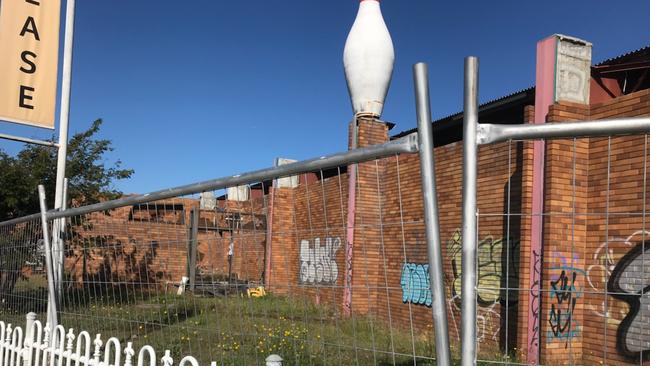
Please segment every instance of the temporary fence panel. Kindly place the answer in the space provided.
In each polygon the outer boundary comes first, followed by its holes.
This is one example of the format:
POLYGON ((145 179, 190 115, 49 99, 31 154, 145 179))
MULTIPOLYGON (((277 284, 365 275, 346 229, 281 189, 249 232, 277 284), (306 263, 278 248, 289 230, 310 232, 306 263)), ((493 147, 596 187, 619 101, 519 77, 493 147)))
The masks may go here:
MULTIPOLYGON (((294 187, 273 187, 268 180, 251 185, 246 198, 237 197, 240 189, 213 190, 216 201, 212 209, 200 209, 200 201, 190 195, 70 217, 65 236, 67 252, 64 291, 60 312, 61 324, 107 333, 140 344, 170 347, 173 354, 191 354, 201 362, 213 360, 220 364, 262 364, 269 354, 278 353, 286 364, 362 364, 399 363, 408 360, 434 360, 430 298, 428 294, 427 250, 422 214, 411 212, 409 221, 403 220, 406 213, 400 205, 401 158, 417 169, 418 160, 407 155, 358 164, 355 190, 356 224, 352 229, 347 227, 349 180, 344 166, 298 174, 298 184, 294 187), (346 250, 348 230, 353 230, 354 244, 351 251, 346 250), (198 212, 198 218, 193 220, 190 212, 198 212), (349 303, 344 302, 347 290, 350 294, 349 303)), ((387 133, 385 124, 361 121, 359 128, 383 129, 387 133)), ((406 193, 421 203, 418 181, 406 193)))
MULTIPOLYGON (((419 133, 390 141, 388 124, 372 118, 358 118, 351 123, 352 151, 141 195, 60 211, 43 212, 47 226, 54 229, 53 240, 62 240, 64 251, 52 253, 53 258, 64 258, 57 321, 67 327, 105 334, 135 348, 147 346, 168 350, 174 359, 189 353, 202 365, 214 360, 219 365, 264 365, 269 354, 281 355, 285 365, 445 364, 462 358, 462 363, 624 364, 645 362, 650 344, 645 257, 647 164, 647 136, 650 120, 626 118, 644 111, 629 108, 629 103, 650 103, 650 92, 636 100, 620 99, 623 120, 537 125, 504 125, 478 124, 476 59, 467 61, 464 141, 432 148, 425 65, 415 65, 419 133), (532 139, 546 139, 544 212, 532 212, 534 151, 532 139), (542 217, 542 246, 532 246, 532 219, 542 217), (636 136, 608 137, 628 132, 636 136)), ((44 319, 47 308, 46 248, 39 214, 0 223, 2 321, 15 324, 30 310, 44 319)), ((552 106, 549 121, 586 120, 602 112, 575 104, 552 106)))
POLYGON ((0 320, 10 323, 19 324, 23 322, 25 314, 31 311, 38 312, 45 312, 47 308, 47 285, 43 238, 40 218, 35 218, 18 223, 0 226, 0 320))
MULTIPOLYGON (((559 102, 550 107, 546 124, 504 125, 478 124, 478 60, 469 57, 466 62, 463 196, 463 230, 455 232, 450 246, 454 281, 451 303, 462 304, 462 326, 457 336, 462 340, 462 364, 490 363, 509 364, 601 364, 620 365, 648 363, 650 347, 650 311, 647 293, 650 269, 645 262, 646 238, 649 232, 646 225, 647 195, 648 135, 650 118, 632 118, 650 114, 650 93, 644 92, 595 106, 559 102), (534 145, 543 140, 545 160, 542 166, 535 158, 534 145), (543 189, 542 211, 535 211, 533 202, 536 188, 543 189), (536 217, 540 219, 541 244, 534 244, 536 217), (601 117, 620 119, 601 121, 589 120, 601 117), (543 185, 536 187, 541 172, 543 185)), ((454 318, 460 309, 452 311, 451 334, 454 338, 454 318)), ((524 114, 532 121, 533 107, 524 114)), ((446 223, 441 222, 441 231, 444 237, 446 223)))
MULTIPOLYGON (((60 324, 94 333, 108 334, 137 348, 150 345, 158 349, 169 349, 173 357, 189 353, 202 363, 213 361, 221 365, 264 364, 268 355, 279 354, 287 364, 398 364, 406 362, 431 363, 436 362, 433 319, 446 311, 433 311, 436 300, 429 290, 430 275, 428 241, 424 218, 423 199, 419 160, 417 135, 389 142, 387 123, 361 118, 352 123, 359 133, 358 149, 349 152, 172 189, 46 214, 48 227, 56 227, 64 217, 64 272, 58 311, 60 324)), ((443 322, 441 334, 448 334, 443 322)), ((57 259, 62 253, 51 253, 57 259)), ((444 305, 444 296, 437 299, 444 305)))

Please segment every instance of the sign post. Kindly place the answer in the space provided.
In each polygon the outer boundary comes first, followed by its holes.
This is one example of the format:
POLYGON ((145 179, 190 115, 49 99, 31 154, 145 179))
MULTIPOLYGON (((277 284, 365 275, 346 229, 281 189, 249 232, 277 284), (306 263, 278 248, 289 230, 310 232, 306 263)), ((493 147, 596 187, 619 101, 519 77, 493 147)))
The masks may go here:
MULTIPOLYGON (((57 167, 54 209, 61 209, 64 204, 65 177, 67 153, 71 84, 74 31, 75 0, 66 0, 66 7, 65 30, 63 64, 59 125, 59 142, 57 158, 57 167)), ((61 296, 64 265, 64 250, 61 233, 64 230, 63 219, 58 219, 53 226, 54 233, 53 238, 54 265, 56 272, 54 276, 58 293, 61 296)))
MULTIPOLYGON (((54 129, 58 64, 59 35, 61 4, 61 0, 0 0, 0 70, 0 120, 43 128, 54 129)), ((65 177, 67 152, 74 27, 75 0, 66 0, 65 30, 58 143, 37 140, 2 134, 0 138, 58 148, 55 196, 55 210, 64 207, 65 177)), ((52 247, 53 277, 59 296, 62 289, 64 251, 61 233, 64 229, 63 220, 57 220, 53 224, 52 247)))

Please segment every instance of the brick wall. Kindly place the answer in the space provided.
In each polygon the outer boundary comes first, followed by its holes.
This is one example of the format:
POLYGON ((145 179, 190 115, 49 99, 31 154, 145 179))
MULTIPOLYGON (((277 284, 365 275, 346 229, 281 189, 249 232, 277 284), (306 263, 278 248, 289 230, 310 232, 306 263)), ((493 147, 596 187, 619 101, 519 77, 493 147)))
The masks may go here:
MULTIPOLYGON (((543 235, 541 313, 541 334, 543 340, 540 345, 541 359, 543 363, 574 363, 582 359, 582 337, 584 333, 584 305, 582 299, 586 282, 584 267, 588 198, 589 139, 547 140, 546 147, 544 220, 543 235)), ((587 119, 589 115, 589 107, 585 105, 566 103, 551 105, 547 118, 547 122, 576 121, 587 119)))
MULTIPOLYGON (((384 260, 384 239, 382 235, 382 224, 386 222, 382 217, 382 208, 384 204, 382 193, 385 178, 386 160, 377 160, 359 164, 357 170, 356 211, 352 267, 353 271, 352 288, 352 311, 358 313, 376 313, 378 308, 383 308, 382 304, 387 294, 385 287, 387 275, 383 270, 384 266, 388 265, 384 260)), ((384 123, 371 120, 360 119, 358 123, 358 144, 359 148, 388 141, 388 126, 384 123)))
MULTIPOLYGON (((577 363, 595 364, 607 359, 610 364, 638 363, 638 350, 650 348, 650 319, 629 316, 632 297, 604 296, 609 281, 622 295, 640 292, 639 280, 644 278, 639 261, 645 223, 647 181, 644 168, 647 152, 645 137, 626 137, 547 141, 546 148, 542 289, 538 299, 530 294, 530 219, 532 183, 532 142, 510 142, 480 147, 478 192, 479 224, 478 342, 481 354, 510 351, 524 360, 528 347, 528 310, 539 305, 541 361, 547 364, 577 363)), ((366 314, 395 328, 416 329, 415 337, 430 337, 432 317, 427 287, 428 281, 419 158, 412 154, 359 164, 356 194, 355 238, 353 255, 352 314, 366 314)), ((239 278, 256 281, 268 275, 268 290, 340 308, 343 302, 348 191, 348 175, 343 173, 319 180, 320 171, 303 175, 297 188, 271 188, 271 195, 246 202, 227 202, 223 208, 233 212, 252 212, 263 216, 268 202, 273 201, 269 232, 255 225, 235 234, 235 258, 232 268, 239 278), (264 275, 266 250, 269 250, 270 271, 264 275)), ((461 220, 462 142, 435 148, 436 177, 443 248, 443 267, 452 346, 457 349, 460 332, 461 220)), ((135 263, 145 262, 155 278, 177 281, 186 271, 187 225, 130 223, 119 230, 119 216, 96 223, 91 233, 121 245, 124 257, 135 263)), ((650 89, 589 106, 567 103, 553 104, 547 117, 548 122, 650 115, 650 89)), ((204 231, 199 236, 199 266, 206 272, 225 273, 230 232, 204 231)), ((359 120, 359 147, 388 141, 388 125, 375 120, 359 120)), ((126 267, 123 262, 111 264, 121 276, 135 278, 143 274, 126 267)), ((66 264, 72 273, 79 273, 79 250, 66 264)), ((533 121, 534 107, 525 108, 525 121, 533 121)), ((100 273, 101 259, 93 259, 94 272, 100 273)), ((639 306, 647 310, 650 302, 644 295, 639 306)))
MULTIPOLYGON (((528 347, 528 308, 535 307, 540 326, 537 332, 543 363, 597 363, 607 358, 608 362, 629 362, 632 358, 621 353, 617 332, 628 309, 625 301, 604 295, 606 280, 624 255, 642 240, 643 184, 643 136, 568 140, 549 140, 546 145, 544 242, 541 293, 534 299, 530 292, 530 218, 532 182, 532 142, 513 142, 480 147, 478 192, 479 220, 479 273, 478 340, 481 354, 507 350, 524 360, 528 347), (607 203, 607 145, 611 144, 608 217, 604 214, 607 203), (609 312, 609 321, 597 313, 605 301, 609 312), (613 253, 602 249, 607 236, 613 253)), ((427 285, 427 263, 420 184, 419 159, 417 155, 405 155, 359 165, 352 293, 354 313, 371 314, 394 327, 418 329, 418 337, 426 337, 431 327, 430 299, 418 287, 427 285)), ((460 281, 462 142, 435 148, 436 173, 448 308, 452 346, 458 347, 460 328, 459 295, 460 281)), ((285 208, 274 206, 274 221, 287 220, 286 214, 295 218, 276 227, 292 227, 296 233, 312 232, 314 237, 322 236, 324 224, 323 202, 339 205, 342 221, 347 212, 347 176, 343 175, 282 192, 285 208), (312 195, 316 188, 321 195, 312 195), (305 221, 311 216, 311 226, 305 221)), ((644 91, 591 106, 563 103, 552 106, 547 117, 548 122, 624 117, 650 113, 650 92, 644 91)), ((316 301, 325 301, 313 291, 325 292, 333 304, 340 304, 341 292, 305 285, 300 288, 299 269, 290 267, 298 261, 300 237, 285 235, 282 245, 291 256, 274 255, 272 259, 291 263, 280 269, 282 277, 274 277, 273 284, 294 286, 316 301)), ((360 121, 359 145, 384 142, 387 137, 386 125, 371 121, 360 121)), ((650 346, 650 334, 637 321, 628 333, 637 337, 627 343, 629 349, 650 346)), ((639 270, 638 263, 628 258, 628 278, 643 277, 629 269, 639 270)), ((343 253, 333 256, 340 271, 344 268, 343 253)), ((525 108, 525 121, 533 121, 534 107, 525 108)), ((634 284, 624 278, 619 285, 632 291, 634 284)), ((344 231, 341 221, 328 226, 341 226, 342 246, 344 231)), ((275 253, 275 233, 272 245, 275 253)))
MULTIPOLYGON (((431 329, 432 314, 426 288, 419 288, 428 283, 419 159, 418 155, 404 155, 391 158, 359 164, 356 209, 355 243, 353 255, 352 309, 355 314, 370 314, 396 328, 417 329, 421 338, 431 329)), ((480 221, 480 289, 481 299, 479 310, 481 321, 479 325, 481 346, 488 350, 498 347, 513 349, 517 346, 519 294, 515 291, 500 291, 499 287, 518 287, 521 218, 519 214, 524 201, 520 197, 525 175, 524 163, 532 154, 521 142, 480 147, 479 209, 486 214, 480 221)), ((325 225, 332 234, 337 229, 343 246, 345 235, 343 220, 347 211, 347 178, 345 174, 293 189, 274 190, 271 288, 284 292, 280 289, 289 285, 291 293, 307 295, 316 301, 327 301, 337 305, 343 300, 341 291, 300 281, 298 264, 300 245, 306 233, 316 238, 325 235, 325 225), (328 205, 326 222, 323 201, 328 205)), ((462 143, 455 143, 435 149, 436 169, 444 256, 445 288, 450 299, 448 306, 452 341, 457 345, 460 323, 459 311, 461 223, 462 143)), ((359 124, 359 147, 384 142, 388 137, 388 127, 381 122, 361 120, 359 124)), ((342 249, 334 257, 341 276, 345 264, 342 249)), ((340 275, 336 287, 344 285, 340 275)))
MULTIPOLYGON (((80 285, 85 281, 89 283, 93 281, 155 285, 162 285, 168 282, 178 283, 187 273, 187 263, 190 223, 190 210, 199 208, 197 200, 179 198, 169 202, 154 202, 135 211, 130 206, 112 210, 109 215, 98 212, 82 217, 70 218, 72 230, 69 230, 68 251, 66 258, 66 271, 72 283, 80 285), (172 203, 183 207, 182 211, 157 210, 172 203)), ((264 198, 244 202, 220 201, 219 205, 224 214, 217 214, 211 210, 201 210, 197 251, 197 276, 210 275, 225 278, 229 272, 227 255, 232 234, 234 238, 234 252, 231 272, 234 278, 256 282, 261 282, 264 269, 265 233, 264 198), (242 218, 240 227, 231 234, 223 216, 240 214, 242 218), (214 230, 208 230, 211 225, 214 230)))
MULTIPOLYGON (((622 294, 640 293, 642 284, 649 284, 647 270, 645 276, 639 271, 643 266, 638 266, 644 237, 643 231, 649 229, 643 213, 647 211, 647 180, 644 176, 644 164, 648 159, 645 136, 631 136, 611 138, 589 138, 589 206, 588 239, 586 243, 585 270, 589 279, 584 300, 585 319, 583 341, 584 360, 596 363, 606 357, 609 364, 639 364, 639 349, 650 350, 650 324, 647 296, 642 297, 640 305, 647 313, 642 317, 629 316, 630 325, 622 321, 632 312, 632 307, 619 297, 603 296, 609 280, 617 285, 609 290, 622 294), (619 281, 610 280, 619 276, 619 281)), ((591 106, 590 119, 604 119, 650 115, 650 90, 645 90, 591 106)), ((628 301, 633 302, 634 297, 627 297, 628 301)))
MULTIPOLYGON (((530 216, 525 214, 532 212, 533 162, 533 145, 532 141, 520 142, 521 156, 521 186, 520 191, 521 206, 517 209, 511 209, 511 213, 522 215, 519 219, 520 228, 519 235, 520 254, 519 267, 519 291, 516 291, 518 300, 517 321, 517 346, 518 352, 513 353, 521 359, 525 360, 531 342, 540 342, 539 317, 540 300, 539 295, 530 291, 531 271, 530 264, 532 255, 533 261, 537 260, 536 253, 532 253, 531 246, 531 221, 530 216), (532 323, 537 325, 529 338, 528 324, 531 314, 533 318, 532 323)), ((524 123, 534 123, 535 106, 527 106, 524 111, 524 123)))
MULTIPOLYGON (((644 172, 644 165, 647 160, 645 136, 624 137, 547 141, 547 150, 545 198, 544 247, 541 354, 543 363, 562 364, 574 363, 601 364, 606 359, 608 364, 619 365, 641 362, 639 351, 650 349, 650 319, 646 316, 634 315, 634 306, 647 310, 648 299, 638 295, 650 277, 644 274, 641 251, 644 238, 647 182, 644 172), (605 294, 606 289, 616 294, 605 294)), ((548 121, 593 120, 650 115, 650 90, 645 90, 591 106, 562 103, 552 106, 547 117, 548 121)))

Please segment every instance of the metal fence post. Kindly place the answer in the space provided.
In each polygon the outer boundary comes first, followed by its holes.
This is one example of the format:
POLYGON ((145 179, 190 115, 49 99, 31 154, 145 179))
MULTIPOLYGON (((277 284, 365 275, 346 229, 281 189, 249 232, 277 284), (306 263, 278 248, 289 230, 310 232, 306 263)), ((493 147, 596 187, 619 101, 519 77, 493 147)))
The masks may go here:
POLYGON ((24 340, 22 353, 23 363, 24 366, 32 366, 32 358, 33 354, 32 350, 32 346, 34 342, 34 334, 33 329, 36 318, 36 313, 32 312, 26 314, 25 338, 24 340))
POLYGON ((475 365, 477 357, 476 338, 477 333, 476 316, 476 298, 477 272, 476 268, 477 250, 477 156, 478 96, 478 59, 474 57, 466 57, 464 67, 464 108, 463 131, 463 170, 462 259, 461 320, 461 364, 464 366, 475 365))
POLYGON ((431 118, 428 79, 428 71, 426 63, 418 63, 413 66, 414 76, 419 148, 421 180, 424 203, 425 225, 429 270, 430 288, 432 296, 432 303, 435 334, 436 355, 437 365, 450 365, 450 355, 448 331, 448 324, 443 277, 442 248, 439 230, 439 223, 435 172, 434 149, 431 124, 431 118))
MULTIPOLYGON (((50 329, 54 330, 58 324, 57 317, 58 312, 57 305, 57 295, 54 280, 54 272, 52 256, 52 251, 49 234, 47 214, 47 208, 44 185, 39 185, 38 188, 43 237, 45 252, 46 269, 47 273, 48 297, 48 313, 47 320, 50 326, 50 329)), ((53 331, 53 337, 57 333, 53 331)), ((51 344, 55 344, 53 339, 51 344)))
MULTIPOLYGON (((70 108, 72 64, 74 31, 75 9, 75 0, 66 0, 65 28, 63 52, 62 75, 59 123, 59 141, 58 146, 54 209, 61 209, 64 198, 64 182, 67 158, 68 136, 69 116, 70 108)), ((64 221, 60 220, 52 225, 57 229, 53 241, 53 247, 54 251, 57 256, 53 258, 56 269, 55 274, 56 285, 59 292, 59 296, 62 296, 62 285, 64 270, 64 244, 59 234, 64 221)))
POLYGON ((190 223, 189 242, 188 265, 188 269, 187 273, 189 278, 189 287, 192 292, 195 288, 196 276, 196 255, 198 243, 198 236, 199 214, 200 214, 199 207, 191 208, 190 215, 190 223))
MULTIPOLYGON (((65 243, 64 239, 65 233, 66 218, 65 217, 57 219, 53 223, 52 246, 53 253, 54 279, 58 299, 63 296, 63 283, 65 254, 64 253, 65 243)), ((63 211, 67 210, 68 190, 68 178, 64 178, 63 191, 63 196, 60 210, 63 211)))

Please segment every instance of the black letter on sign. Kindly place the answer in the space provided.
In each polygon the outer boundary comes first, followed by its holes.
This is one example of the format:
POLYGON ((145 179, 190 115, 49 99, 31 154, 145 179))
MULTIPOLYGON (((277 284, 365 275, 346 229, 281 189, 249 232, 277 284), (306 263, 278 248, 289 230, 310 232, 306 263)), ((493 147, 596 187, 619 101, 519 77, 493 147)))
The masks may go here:
POLYGON ((33 17, 29 16, 26 21, 20 33, 21 36, 24 36, 26 32, 32 33, 37 41, 40 41, 40 39, 36 25, 33 17))
POLYGON ((30 109, 34 109, 34 105, 29 105, 25 103, 25 100, 31 100, 33 99, 32 95, 30 95, 26 94, 26 91, 34 92, 32 91, 36 90, 32 87, 21 85, 20 88, 19 102, 19 106, 22 108, 30 109))
POLYGON ((34 0, 24 0, 28 3, 35 5, 40 6, 40 3, 38 1, 34 0))
POLYGON ((22 59, 24 63, 28 64, 29 68, 26 68, 22 66, 20 67, 20 71, 25 72, 23 73, 33 74, 36 70, 36 65, 33 60, 30 60, 26 57, 30 56, 34 59, 38 56, 34 53, 26 50, 21 53, 21 59, 22 59))

